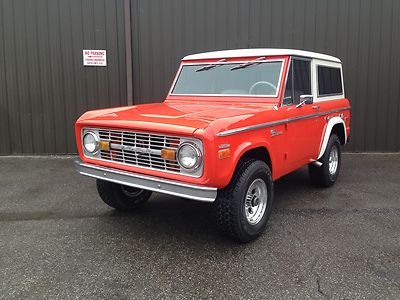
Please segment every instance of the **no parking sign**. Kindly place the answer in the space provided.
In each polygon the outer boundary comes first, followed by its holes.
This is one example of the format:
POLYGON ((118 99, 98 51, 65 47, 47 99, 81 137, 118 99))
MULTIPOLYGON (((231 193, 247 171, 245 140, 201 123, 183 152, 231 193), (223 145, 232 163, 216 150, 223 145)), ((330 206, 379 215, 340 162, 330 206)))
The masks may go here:
POLYGON ((107 66, 106 50, 83 50, 83 65, 86 66, 107 66))

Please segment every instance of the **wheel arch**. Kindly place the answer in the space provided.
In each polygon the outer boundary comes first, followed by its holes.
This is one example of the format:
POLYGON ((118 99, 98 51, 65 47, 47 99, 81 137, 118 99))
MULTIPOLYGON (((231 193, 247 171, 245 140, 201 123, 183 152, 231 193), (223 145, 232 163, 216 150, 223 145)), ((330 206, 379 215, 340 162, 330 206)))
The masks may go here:
POLYGON ((342 145, 346 144, 347 138, 346 127, 344 122, 343 119, 337 116, 330 119, 325 127, 324 134, 321 143, 319 154, 317 159, 320 159, 324 153, 326 149, 329 139, 332 133, 335 133, 338 137, 342 145))
POLYGON ((270 169, 272 177, 273 175, 274 169, 272 156, 270 151, 267 145, 263 144, 252 144, 242 149, 242 150, 235 161, 235 166, 233 171, 232 176, 237 169, 240 162, 247 159, 254 159, 264 161, 268 166, 270 169))

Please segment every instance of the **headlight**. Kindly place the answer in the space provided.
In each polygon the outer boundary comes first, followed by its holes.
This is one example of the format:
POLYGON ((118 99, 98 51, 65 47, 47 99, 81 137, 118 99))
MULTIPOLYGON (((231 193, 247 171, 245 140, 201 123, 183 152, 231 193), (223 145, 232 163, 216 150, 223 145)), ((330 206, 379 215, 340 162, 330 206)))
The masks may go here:
POLYGON ((83 140, 83 145, 86 151, 91 154, 95 153, 98 149, 99 143, 99 139, 97 135, 93 132, 89 131, 84 135, 83 140))
POLYGON ((181 144, 178 150, 177 155, 177 159, 180 166, 186 169, 194 169, 199 167, 201 163, 201 159, 202 159, 201 153, 197 147, 194 144, 185 142, 185 143, 181 144))

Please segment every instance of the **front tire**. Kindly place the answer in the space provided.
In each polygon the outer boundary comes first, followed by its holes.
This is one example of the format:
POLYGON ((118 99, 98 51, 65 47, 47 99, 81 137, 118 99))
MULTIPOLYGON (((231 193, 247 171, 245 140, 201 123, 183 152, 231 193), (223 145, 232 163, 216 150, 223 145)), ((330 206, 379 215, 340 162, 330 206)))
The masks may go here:
POLYGON ((240 162, 234 175, 229 185, 225 188, 218 191, 218 195, 215 203, 217 216, 219 225, 223 233, 232 239, 244 243, 249 242, 259 237, 264 231, 271 213, 273 198, 273 183, 270 168, 262 161, 252 159, 240 162))
POLYGON ((121 211, 128 211, 136 209, 142 206, 147 202, 153 192, 136 188, 97 179, 96 183, 98 192, 102 200, 109 206, 121 211))
POLYGON ((309 165, 309 173, 311 181, 317 186, 328 187, 332 186, 336 181, 339 175, 341 164, 341 146, 339 138, 334 134, 332 134, 329 139, 326 149, 323 155, 319 160, 323 165, 319 167, 312 164, 309 165))

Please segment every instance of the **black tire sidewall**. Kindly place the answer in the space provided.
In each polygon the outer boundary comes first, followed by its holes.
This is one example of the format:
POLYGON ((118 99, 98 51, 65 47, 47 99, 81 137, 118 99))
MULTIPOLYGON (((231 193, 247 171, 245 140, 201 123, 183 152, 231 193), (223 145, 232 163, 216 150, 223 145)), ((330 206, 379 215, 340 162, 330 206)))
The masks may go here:
POLYGON ((145 202, 146 202, 149 197, 150 196, 147 195, 152 193, 150 191, 142 190, 141 191, 137 196, 129 196, 125 194, 122 190, 122 185, 118 184, 114 184, 113 187, 114 192, 119 201, 122 205, 126 205, 128 207, 135 207, 140 205, 145 202))
POLYGON ((326 179, 330 183, 335 183, 338 177, 340 172, 341 162, 341 145, 338 137, 334 134, 332 134, 328 142, 328 144, 322 160, 325 180, 326 179), (329 158, 331 151, 335 145, 338 151, 338 165, 335 174, 332 175, 329 171, 329 158))
POLYGON ((236 193, 234 195, 235 200, 240 202, 239 203, 236 208, 238 210, 236 213, 239 218, 239 231, 241 234, 241 240, 251 240, 260 235, 264 230, 268 221, 272 209, 273 193, 273 182, 271 177, 271 173, 268 167, 264 162, 260 161, 256 161, 252 163, 243 175, 244 179, 240 187, 239 185, 236 193), (258 179, 258 178, 262 179, 265 183, 267 187, 267 192, 268 196, 266 209, 262 218, 257 224, 253 225, 248 222, 246 217, 245 206, 246 197, 248 189, 254 180, 258 179))
POLYGON ((139 207, 144 205, 150 197, 152 193, 151 191, 147 191, 145 190, 136 197, 130 197, 125 194, 122 190, 120 184, 118 184, 98 179, 97 180, 97 189, 100 196, 103 201, 108 205, 118 210, 124 211, 124 210, 128 211, 139 207))

